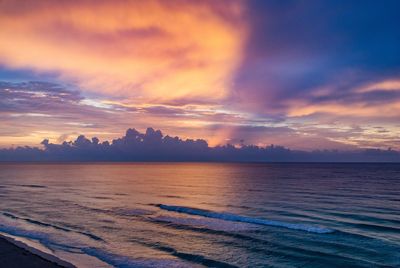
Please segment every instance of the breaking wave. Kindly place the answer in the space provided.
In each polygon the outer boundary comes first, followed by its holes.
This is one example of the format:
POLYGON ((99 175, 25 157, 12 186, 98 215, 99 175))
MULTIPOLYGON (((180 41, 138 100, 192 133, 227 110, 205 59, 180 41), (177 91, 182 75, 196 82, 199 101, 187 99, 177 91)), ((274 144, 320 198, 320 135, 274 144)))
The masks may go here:
POLYGON ((180 206, 175 206, 160 204, 156 205, 161 209, 181 213, 206 217, 211 218, 219 219, 227 221, 241 222, 261 225, 281 227, 289 229, 307 231, 307 232, 318 233, 322 234, 325 233, 330 233, 335 230, 327 228, 322 227, 303 224, 290 223, 286 222, 269 220, 265 219, 248 217, 229 213, 223 213, 193 208, 180 206))

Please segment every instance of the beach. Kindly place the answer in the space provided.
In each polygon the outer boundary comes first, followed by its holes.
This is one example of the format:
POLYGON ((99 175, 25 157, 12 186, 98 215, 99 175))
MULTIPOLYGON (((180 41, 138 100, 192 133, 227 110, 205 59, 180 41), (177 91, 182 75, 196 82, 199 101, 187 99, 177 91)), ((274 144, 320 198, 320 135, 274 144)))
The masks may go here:
POLYGON ((7 237, 0 236, 0 267, 36 268, 70 268, 75 266, 68 263, 63 263, 64 261, 60 260, 55 257, 32 248, 30 248, 22 243, 7 237))

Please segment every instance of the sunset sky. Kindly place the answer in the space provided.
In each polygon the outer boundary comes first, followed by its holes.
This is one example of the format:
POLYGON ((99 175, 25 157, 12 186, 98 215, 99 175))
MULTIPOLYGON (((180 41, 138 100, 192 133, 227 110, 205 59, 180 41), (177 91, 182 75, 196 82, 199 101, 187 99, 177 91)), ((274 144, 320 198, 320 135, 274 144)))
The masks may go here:
POLYGON ((400 149, 400 1, 347 1, 343 0, 265 1, 188 1, 180 0, 156 1, 32 1, 0 0, 0 148, 18 145, 39 145, 44 138, 56 143, 75 138, 79 134, 106 140, 119 137, 132 127, 142 131, 149 127, 160 129, 165 133, 186 138, 205 138, 211 146, 228 143, 265 145, 278 144, 295 149, 311 150, 319 148, 348 150, 362 148, 400 149))

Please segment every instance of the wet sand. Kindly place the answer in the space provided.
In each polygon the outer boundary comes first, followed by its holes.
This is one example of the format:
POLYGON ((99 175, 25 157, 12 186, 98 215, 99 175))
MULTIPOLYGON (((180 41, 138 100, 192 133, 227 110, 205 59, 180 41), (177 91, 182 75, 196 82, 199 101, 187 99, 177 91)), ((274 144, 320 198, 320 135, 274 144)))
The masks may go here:
POLYGON ((24 248, 23 244, 17 242, 5 237, 0 236, 0 267, 17 268, 51 268, 74 267, 69 264, 65 262, 65 265, 59 264, 56 262, 61 262, 54 257, 54 260, 50 260, 53 258, 50 256, 46 258, 37 251, 38 255, 34 250, 32 251, 24 248))

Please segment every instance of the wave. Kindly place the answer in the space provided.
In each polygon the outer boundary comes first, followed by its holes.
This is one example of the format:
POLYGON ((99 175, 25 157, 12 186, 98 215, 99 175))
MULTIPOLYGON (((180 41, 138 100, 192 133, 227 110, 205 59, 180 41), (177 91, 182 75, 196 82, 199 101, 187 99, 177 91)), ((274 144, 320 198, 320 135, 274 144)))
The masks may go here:
POLYGON ((296 230, 300 230, 315 233, 321 233, 319 234, 330 233, 335 230, 332 229, 321 227, 302 224, 298 224, 279 221, 268 220, 264 219, 248 217, 229 213, 222 213, 188 207, 159 204, 158 207, 164 210, 193 215, 201 216, 211 218, 219 219, 227 221, 241 222, 262 225, 280 227, 296 230))
POLYGON ((15 186, 17 186, 31 188, 46 188, 48 187, 43 185, 27 184, 22 184, 18 185, 15 186))
POLYGON ((150 243, 133 239, 130 240, 130 241, 161 251, 169 254, 180 259, 190 262, 206 266, 207 267, 211 267, 232 268, 236 268, 237 266, 224 262, 208 258, 202 255, 189 253, 181 252, 172 247, 164 245, 160 243, 150 243))
MULTIPOLYGON (((0 222, 0 234, 7 237, 10 236, 18 239, 22 238, 29 242, 28 246, 32 247, 35 250, 43 251, 53 256, 69 263, 76 267, 81 267, 80 263, 84 264, 84 268, 89 263, 92 265, 89 267, 105 267, 103 262, 99 259, 84 253, 82 249, 89 247, 89 245, 68 235, 50 233, 45 231, 33 230, 17 227, 13 225, 4 224, 0 222)), ((70 266, 62 265, 62 267, 68 267, 70 266)))
MULTIPOLYGON (((175 228, 179 230, 188 230, 213 235, 224 236, 241 240, 251 243, 252 246, 249 247, 249 244, 242 241, 228 240, 222 240, 217 243, 224 246, 242 248, 251 252, 270 255, 271 254, 282 256, 286 256, 288 258, 295 258, 301 261, 319 256, 323 260, 325 257, 329 258, 333 256, 328 253, 319 251, 318 248, 313 247, 314 243, 318 243, 321 248, 327 247, 327 243, 323 240, 319 241, 313 240, 313 242, 304 246, 304 241, 301 246, 285 241, 280 241, 273 239, 265 239, 246 234, 230 232, 231 231, 209 229, 201 227, 192 226, 176 223, 171 224, 163 221, 152 221, 161 224, 166 224, 166 226, 175 228), (260 247, 253 246, 258 244, 260 247)), ((374 254, 376 251, 354 246, 355 245, 348 246, 340 244, 337 247, 332 249, 337 252, 349 250, 366 251, 366 254, 374 254)), ((345 256, 341 256, 342 259, 347 258, 349 262, 352 259, 345 256)), ((360 260, 359 261, 367 262, 368 261, 360 260)), ((265 230, 261 232, 264 234, 265 230)), ((371 263, 367 263, 371 266, 371 263)), ((257 231, 252 233, 257 233, 257 231)))
MULTIPOLYGON (((250 235, 239 233, 235 233, 228 231, 210 229, 185 225, 175 223, 171 224, 161 221, 153 221, 162 224, 167 224, 168 227, 172 227, 181 230, 187 230, 214 235, 219 235, 234 238, 248 242, 254 245, 249 247, 249 244, 242 241, 223 240, 218 242, 224 246, 242 248, 251 252, 270 255, 270 254, 282 256, 286 256, 288 258, 294 258, 301 262, 308 259, 319 258, 321 262, 328 260, 345 262, 348 265, 342 265, 345 266, 354 266, 354 262, 352 265, 348 264, 355 261, 358 264, 364 263, 366 267, 375 267, 379 266, 378 263, 367 260, 364 256, 369 256, 376 253, 373 246, 369 248, 357 246, 353 244, 347 244, 331 242, 328 240, 315 240, 304 242, 303 237, 299 240, 293 240, 298 242, 298 244, 281 240, 260 238, 250 235), (360 257, 354 255, 349 257, 345 252, 354 252, 355 250, 360 257), (320 250, 326 248, 331 249, 331 252, 322 251, 320 250), (258 244, 260 247, 253 246, 258 244), (335 255, 331 254, 336 251, 335 255)), ((261 231, 263 235, 269 233, 265 231, 261 231)), ((336 231, 339 233, 342 231, 336 231)), ((252 232, 257 233, 258 231, 252 232)))
POLYGON ((176 195, 160 195, 160 197, 171 198, 175 198, 184 199, 184 197, 176 195))
MULTIPOLYGON (((71 244, 65 243, 61 244, 55 241, 50 234, 44 232, 38 231, 27 230, 12 226, 8 226, 0 223, 0 232, 17 237, 21 237, 29 239, 37 240, 38 241, 42 244, 46 246, 50 246, 52 247, 48 249, 54 248, 57 248, 67 252, 71 252, 76 253, 80 248, 75 246, 71 244)), ((73 241, 68 241, 71 242, 73 241)))
POLYGON ((115 214, 121 216, 141 216, 154 214, 155 211, 148 210, 144 209, 136 208, 129 209, 125 208, 113 208, 111 211, 115 214))
POLYGON ((246 223, 232 222, 221 221, 216 219, 192 218, 173 217, 165 216, 157 216, 155 217, 149 217, 152 221, 159 222, 169 223, 181 225, 192 226, 200 228, 205 228, 218 231, 234 232, 241 231, 246 231, 258 229, 256 225, 246 223))
POLYGON ((15 215, 8 212, 3 212, 2 214, 7 217, 11 218, 15 220, 23 220, 32 224, 38 225, 40 226, 49 227, 66 232, 73 232, 78 233, 85 236, 97 241, 104 241, 103 239, 95 235, 88 232, 81 231, 69 229, 67 228, 52 224, 43 222, 36 220, 28 218, 20 217, 15 215))
POLYGON ((155 214, 156 210, 151 210, 139 208, 130 208, 118 207, 114 207, 110 209, 104 209, 91 207, 82 205, 75 203, 73 205, 80 208, 90 212, 101 213, 114 216, 121 216, 125 217, 130 216, 128 217, 135 216, 139 217, 142 216, 150 215, 155 214))
POLYGON ((174 268, 174 267, 178 268, 192 267, 192 265, 182 263, 182 261, 170 259, 134 259, 130 257, 114 254, 95 248, 83 248, 82 251, 86 254, 96 258, 115 267, 120 268, 134 268, 138 267, 143 268, 169 267, 174 268))
POLYGON ((114 200, 114 198, 105 196, 89 196, 89 198, 97 199, 102 200, 114 200))

